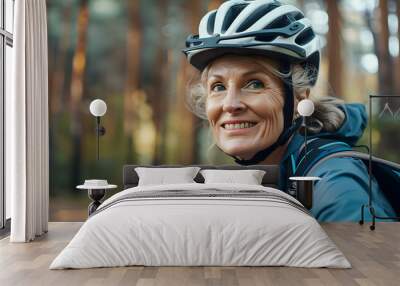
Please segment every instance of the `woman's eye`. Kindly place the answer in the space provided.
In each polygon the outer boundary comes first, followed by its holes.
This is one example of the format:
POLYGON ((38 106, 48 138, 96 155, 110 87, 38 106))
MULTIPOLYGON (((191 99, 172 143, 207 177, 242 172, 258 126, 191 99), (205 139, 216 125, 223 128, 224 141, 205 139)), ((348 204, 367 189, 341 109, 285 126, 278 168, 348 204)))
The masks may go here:
POLYGON ((225 87, 221 84, 217 84, 213 85, 211 89, 213 90, 211 91, 218 92, 225 90, 225 87))
POLYGON ((264 82, 262 82, 258 80, 253 80, 249 82, 246 86, 246 88, 257 89, 261 89, 265 87, 263 83, 264 82))

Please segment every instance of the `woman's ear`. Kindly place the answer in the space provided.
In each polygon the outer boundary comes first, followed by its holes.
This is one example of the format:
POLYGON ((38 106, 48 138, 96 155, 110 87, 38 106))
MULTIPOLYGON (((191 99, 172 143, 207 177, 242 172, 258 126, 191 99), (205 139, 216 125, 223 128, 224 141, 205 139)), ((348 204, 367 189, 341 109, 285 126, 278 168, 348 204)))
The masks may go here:
POLYGON ((308 88, 306 89, 302 92, 299 94, 299 98, 300 100, 304 99, 308 99, 310 95, 310 89, 308 88))

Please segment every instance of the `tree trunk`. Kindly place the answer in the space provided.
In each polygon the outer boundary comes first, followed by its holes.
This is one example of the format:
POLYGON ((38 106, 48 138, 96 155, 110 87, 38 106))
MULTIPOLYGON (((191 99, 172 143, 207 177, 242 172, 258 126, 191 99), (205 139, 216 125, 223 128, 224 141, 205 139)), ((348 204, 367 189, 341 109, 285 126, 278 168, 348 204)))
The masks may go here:
MULTIPOLYGON (((200 148, 200 130, 202 126, 203 120, 190 112, 190 118, 188 114, 188 125, 190 122, 190 130, 188 130, 188 136, 191 138, 190 143, 192 154, 191 159, 193 163, 200 163, 201 160, 200 155, 201 155, 200 148)), ((189 5, 185 6, 187 11, 186 15, 190 15, 190 20, 191 33, 196 34, 198 33, 198 26, 200 22, 202 17, 205 13, 201 7, 202 1, 198 0, 193 4, 195 8, 190 9, 189 5)), ((186 98, 187 94, 187 83, 191 80, 198 75, 195 69, 190 67, 185 58, 185 62, 182 66, 185 76, 183 90, 183 94, 186 98)), ((208 10, 216 9, 225 1, 219 0, 214 0, 210 2, 210 6, 208 10)), ((186 106, 186 112, 188 112, 186 106)))
MULTIPOLYGON (((379 85, 380 95, 388 96, 394 94, 394 86, 393 73, 394 64, 391 56, 389 52, 389 37, 390 35, 388 21, 388 16, 389 12, 388 5, 388 0, 379 0, 379 10, 380 14, 379 23, 380 28, 379 33, 379 85)), ((381 140, 379 140, 379 149, 381 154, 386 153, 390 154, 391 150, 397 150, 399 139, 397 135, 398 126, 395 124, 390 124, 389 121, 380 121, 380 131, 381 140)), ((385 107, 389 107, 394 114, 399 107, 399 100, 396 98, 382 98, 381 100, 373 102, 373 106, 379 106, 380 113, 385 107)), ((394 123, 395 118, 390 118, 394 123)))
POLYGON ((137 127, 138 119, 136 115, 138 104, 137 94, 139 94, 140 84, 139 80, 140 62, 142 39, 140 16, 140 1, 133 1, 127 0, 128 12, 128 18, 129 24, 127 35, 127 46, 126 55, 127 59, 126 76, 124 99, 124 133, 128 141, 127 152, 126 158, 127 162, 134 162, 136 157, 134 146, 134 134, 135 126, 137 127))
POLYGON ((154 67, 153 72, 153 87, 148 94, 149 94, 153 112, 153 118, 156 130, 155 147, 153 162, 154 165, 164 163, 166 149, 165 146, 166 131, 168 108, 166 97, 168 96, 168 85, 167 81, 168 63, 168 52, 164 44, 164 34, 162 29, 166 21, 167 13, 168 1, 164 0, 158 0, 158 5, 160 13, 157 34, 159 37, 158 45, 156 55, 156 61, 157 67, 154 67))
POLYGON ((61 35, 57 49, 57 53, 54 57, 52 63, 52 67, 51 69, 53 72, 49 74, 49 85, 50 91, 49 104, 51 114, 55 114, 59 113, 61 109, 65 104, 65 97, 66 93, 64 87, 65 81, 66 61, 68 48, 70 47, 71 19, 71 6, 67 6, 66 8, 62 10, 61 31, 61 35))
POLYGON ((388 0, 379 0, 379 31, 378 35, 379 43, 378 47, 379 69, 379 88, 381 95, 388 95, 393 92, 392 77, 391 68, 392 70, 392 62, 391 57, 389 51, 389 38, 388 15, 388 0))
MULTIPOLYGON (((211 0, 208 5, 208 11, 217 9, 223 2, 226 2, 223 0, 211 0)), ((197 26, 199 23, 198 21, 197 26)))
POLYGON ((88 29, 89 14, 88 5, 88 0, 80 0, 79 5, 79 10, 77 20, 77 43, 73 57, 73 61, 71 81, 71 91, 69 104, 71 116, 71 127, 73 143, 72 174, 72 181, 73 185, 77 185, 80 181, 81 165, 81 137, 82 133, 81 128, 81 111, 83 92, 83 83, 86 64, 87 33, 88 29))
MULTIPOLYGON (((67 6, 62 12, 61 29, 61 37, 57 43, 58 45, 53 49, 49 49, 49 70, 54 72, 48 73, 49 81, 49 114, 50 118, 49 123, 49 137, 50 143, 49 147, 50 175, 50 192, 56 191, 54 186, 55 158, 55 153, 60 152, 56 147, 56 138, 54 137, 58 128, 58 124, 61 112, 63 111, 61 106, 65 106, 65 98, 66 94, 65 85, 65 81, 66 61, 68 48, 70 47, 71 17, 71 6, 67 6)), ((49 9, 50 3, 47 3, 47 9, 49 9)))
MULTIPOLYGON (((305 0, 298 0, 298 6, 300 10, 304 12, 305 4, 305 0)), ((330 0, 327 1, 329 2, 330 0)))
POLYGON ((342 76, 342 57, 341 52, 342 48, 341 41, 341 15, 338 6, 338 1, 327 0, 327 8, 329 16, 329 22, 328 45, 327 43, 328 51, 329 66, 328 75, 328 79, 334 91, 338 97, 343 97, 342 76))
MULTIPOLYGON (((400 96, 400 53, 399 54, 395 59, 395 68, 394 77, 393 81, 395 85, 395 94, 400 96)), ((396 12, 398 20, 398 34, 397 36, 399 40, 399 46, 398 48, 400 52, 400 1, 395 1, 396 3, 396 12)))

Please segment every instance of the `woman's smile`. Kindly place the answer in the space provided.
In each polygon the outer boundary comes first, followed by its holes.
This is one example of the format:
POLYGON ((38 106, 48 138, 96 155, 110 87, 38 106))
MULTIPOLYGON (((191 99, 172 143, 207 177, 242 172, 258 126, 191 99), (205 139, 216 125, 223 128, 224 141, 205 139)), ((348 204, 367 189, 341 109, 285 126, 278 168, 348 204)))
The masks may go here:
POLYGON ((234 120, 230 122, 232 123, 225 123, 221 125, 222 132, 228 137, 247 136, 251 137, 256 135, 259 125, 257 122, 247 121, 242 121, 234 120))
POLYGON ((221 124, 221 127, 224 131, 225 132, 230 135, 238 135, 245 134, 254 130, 257 126, 258 122, 242 120, 230 120, 232 121, 227 121, 221 124))

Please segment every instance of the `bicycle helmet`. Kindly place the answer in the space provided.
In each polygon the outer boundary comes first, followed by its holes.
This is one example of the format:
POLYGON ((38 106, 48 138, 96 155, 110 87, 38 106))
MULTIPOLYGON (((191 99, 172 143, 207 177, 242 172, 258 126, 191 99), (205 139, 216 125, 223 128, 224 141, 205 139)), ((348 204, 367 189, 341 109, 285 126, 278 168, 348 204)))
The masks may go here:
POLYGON ((277 141, 267 148, 258 152, 250 160, 243 160, 231 155, 237 163, 244 165, 256 164, 262 161, 279 146, 285 144, 290 137, 300 126, 301 120, 293 121, 294 97, 291 81, 290 64, 300 64, 304 67, 308 67, 310 82, 313 86, 316 82, 319 70, 320 56, 319 41, 312 28, 311 23, 298 8, 292 5, 287 5, 275 0, 232 0, 222 3, 218 9, 208 12, 200 21, 198 35, 190 35, 186 41, 186 47, 183 51, 191 65, 201 71, 211 62, 215 59, 226 54, 251 55, 263 55, 277 60, 281 65, 281 72, 288 75, 284 83, 285 102, 284 107, 284 128, 277 141))

